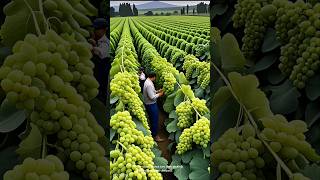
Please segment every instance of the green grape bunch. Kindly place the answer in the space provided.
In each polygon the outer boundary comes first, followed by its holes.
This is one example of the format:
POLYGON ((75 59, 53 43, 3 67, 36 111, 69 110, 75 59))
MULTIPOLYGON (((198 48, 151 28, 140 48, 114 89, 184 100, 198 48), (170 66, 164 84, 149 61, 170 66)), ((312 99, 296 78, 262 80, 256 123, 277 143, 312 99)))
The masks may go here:
POLYGON ((206 105, 206 100, 197 98, 193 98, 195 99, 191 99, 192 103, 192 105, 195 109, 201 116, 206 114, 209 113, 209 110, 206 105))
POLYGON ((214 168, 218 169, 221 174, 218 179, 239 179, 243 178, 250 179, 264 178, 262 169, 265 165, 265 162, 261 155, 264 153, 264 147, 262 143, 259 139, 255 138, 255 132, 254 128, 250 124, 245 124, 240 135, 235 128, 231 128, 226 131, 218 140, 212 144, 211 149, 212 150, 211 159, 214 168))
POLYGON ((176 112, 178 117, 178 121, 177 126, 182 129, 189 127, 194 123, 194 117, 195 113, 191 103, 189 100, 181 103, 176 107, 176 112))
POLYGON ((110 86, 111 94, 116 96, 120 98, 121 102, 122 102, 128 106, 130 110, 143 124, 148 130, 150 128, 149 127, 145 113, 143 104, 141 100, 136 91, 138 91, 139 92, 141 88, 138 84, 138 80, 136 79, 137 77, 132 76, 132 74, 128 72, 119 72, 121 73, 117 73, 111 81, 110 86))
POLYGON ((29 180, 46 179, 49 180, 69 180, 69 174, 65 171, 64 170, 64 166, 62 162, 61 162, 59 158, 53 155, 49 155, 42 159, 34 159, 29 157, 23 160, 22 164, 17 165, 11 170, 6 171, 3 177, 4 180, 18 180, 22 179, 29 180))
POLYGON ((187 151, 192 149, 192 146, 193 142, 198 145, 199 145, 203 148, 205 148, 207 147, 209 142, 210 142, 210 122, 207 118, 203 117, 202 117, 198 120, 189 128, 184 129, 180 137, 179 136, 179 141, 178 143, 176 152, 180 155, 186 152, 187 151))

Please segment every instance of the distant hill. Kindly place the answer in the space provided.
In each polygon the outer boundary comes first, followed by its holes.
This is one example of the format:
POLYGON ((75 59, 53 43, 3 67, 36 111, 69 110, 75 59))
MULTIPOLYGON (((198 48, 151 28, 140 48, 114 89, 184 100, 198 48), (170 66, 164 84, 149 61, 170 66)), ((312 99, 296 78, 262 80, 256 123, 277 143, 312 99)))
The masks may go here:
MULTIPOLYGON (((179 7, 179 6, 163 2, 157 1, 151 1, 153 2, 143 3, 145 4, 136 5, 136 6, 138 10, 153 9, 168 8, 172 8, 179 7)), ((112 6, 116 9, 114 10, 117 11, 119 10, 119 6, 112 6)), ((132 7, 132 4, 131 5, 132 7)))

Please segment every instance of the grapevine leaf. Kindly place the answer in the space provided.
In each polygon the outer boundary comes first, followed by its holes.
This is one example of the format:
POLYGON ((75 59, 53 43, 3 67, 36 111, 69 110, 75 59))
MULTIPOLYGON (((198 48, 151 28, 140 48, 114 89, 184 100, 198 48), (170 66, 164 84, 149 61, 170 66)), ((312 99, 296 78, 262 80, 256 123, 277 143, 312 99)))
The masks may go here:
POLYGON ((148 135, 149 135, 149 134, 144 126, 141 121, 137 120, 134 118, 133 119, 136 125, 136 129, 137 129, 141 131, 142 131, 145 136, 148 135))
POLYGON ((174 106, 178 106, 180 103, 184 101, 184 96, 185 96, 181 90, 182 89, 179 89, 176 94, 176 95, 174 99, 174 106))
POLYGON ((27 1, 13 1, 9 3, 11 7, 6 9, 8 13, 6 17, 5 21, 1 27, 1 35, 3 39, 3 43, 7 46, 8 46, 12 47, 17 40, 22 40, 28 33, 36 34, 35 23, 30 10, 29 10, 27 5, 24 3, 26 2, 29 4, 33 11, 35 15, 35 18, 37 22, 42 22, 42 18, 39 13, 36 13, 36 11, 39 12, 38 0, 29 0, 27 1))
POLYGON ((276 38, 276 31, 274 29, 270 28, 268 28, 264 37, 264 40, 262 45, 261 50, 263 53, 271 51, 276 48, 280 46, 281 45, 279 41, 276 38))
POLYGON ((112 141, 116 133, 116 131, 115 130, 111 128, 110 131, 110 143, 112 141))
POLYGON ((210 178, 208 169, 209 165, 209 161, 210 160, 199 157, 195 157, 191 160, 190 165, 191 173, 189 174, 189 178, 192 180, 209 180, 210 178))
POLYGON ((6 100, 4 100, 1 105, 0 108, 0 132, 4 133, 13 131, 14 130, 17 128, 25 121, 26 117, 25 111, 16 109, 15 105, 10 103, 6 100))
POLYGON ((170 122, 167 126, 166 128, 169 133, 176 132, 178 129, 177 124, 177 120, 173 120, 175 121, 170 122))
POLYGON ((175 133, 175 139, 178 144, 179 142, 179 137, 181 136, 182 132, 183 131, 179 130, 175 133))
POLYGON ((119 99, 119 97, 117 96, 115 96, 110 99, 110 104, 112 104, 116 103, 119 99))
POLYGON ((269 53, 266 55, 260 60, 252 67, 252 72, 258 72, 264 70, 268 68, 273 64, 274 64, 275 61, 276 63, 277 58, 278 58, 276 53, 269 53))
POLYGON ((193 80, 189 81, 190 86, 191 85, 196 83, 198 81, 195 79, 191 79, 193 80))
POLYGON ((178 80, 179 84, 183 85, 182 84, 188 85, 189 83, 184 74, 181 72, 178 77, 178 80))
POLYGON ((170 94, 166 99, 164 103, 163 108, 165 112, 169 113, 173 110, 175 109, 174 102, 174 100, 176 93, 175 91, 174 93, 170 94))
POLYGON ((251 75, 242 76, 238 73, 234 72, 231 73, 229 73, 228 77, 229 77, 232 88, 238 99, 252 114, 255 119, 258 119, 262 117, 269 116, 273 114, 270 109, 269 102, 264 92, 259 89, 258 90, 259 82, 256 77, 257 76, 251 75))
POLYGON ((304 168, 301 172, 306 176, 313 180, 320 179, 320 167, 318 165, 314 164, 310 165, 309 165, 304 168))
POLYGON ((173 119, 167 118, 166 119, 164 123, 165 126, 167 126, 172 120, 173 119))
POLYGON ((107 116, 106 118, 107 110, 106 112, 107 108, 106 107, 101 101, 96 98, 90 101, 91 108, 92 106, 91 111, 98 123, 106 130, 109 124, 107 121, 107 116))
POLYGON ((210 145, 209 143, 207 147, 202 149, 203 153, 206 157, 210 157, 210 145))
POLYGON ((168 162, 165 158, 161 157, 156 157, 152 160, 154 161, 154 166, 155 166, 157 170, 166 169, 166 168, 168 164, 168 162))
POLYGON ((177 166, 175 170, 174 171, 174 175, 180 180, 187 180, 188 178, 189 172, 190 174, 190 169, 188 165, 183 165, 183 167, 181 167, 177 165, 178 167, 177 166))
POLYGON ((222 68, 227 71, 240 70, 242 70, 243 69, 246 62, 246 60, 241 51, 239 47, 238 43, 236 39, 232 34, 228 33, 222 37, 220 52, 221 50, 221 56, 222 68))
POLYGON ((288 114, 296 110, 298 106, 299 102, 298 99, 300 96, 300 94, 298 90, 291 84, 289 80, 286 81, 286 82, 281 85, 276 87, 272 89, 272 93, 270 97, 270 104, 273 112, 276 113, 284 114, 288 114))
POLYGON ((42 135, 40 131, 36 125, 32 124, 31 125, 31 130, 29 135, 19 144, 19 148, 16 151, 22 158, 31 157, 36 159, 41 157, 41 151, 42 139, 42 135))
POLYGON ((221 15, 225 13, 228 8, 228 5, 226 4, 216 4, 212 7, 212 11, 216 13, 217 15, 221 15))
POLYGON ((316 121, 320 119, 320 111, 319 113, 320 102, 318 101, 314 101, 316 102, 312 102, 307 105, 305 112, 305 116, 306 122, 309 128, 310 127, 316 122, 316 121))
POLYGON ((157 148, 153 147, 155 148, 152 148, 152 151, 156 157, 160 157, 161 155, 161 151, 157 148))
POLYGON ((216 27, 212 27, 211 30, 211 35, 210 48, 211 46, 210 51, 211 56, 212 54, 212 59, 214 59, 216 64, 219 66, 220 66, 221 57, 220 52, 221 41, 220 30, 217 28, 216 27))
POLYGON ((200 86, 199 88, 195 89, 195 96, 199 98, 202 98, 204 95, 204 88, 203 90, 200 86))
POLYGON ((285 77, 278 68, 271 68, 267 73, 267 78, 270 83, 274 85, 278 84, 284 80, 285 78, 285 77))
POLYGON ((171 159, 172 157, 172 161, 170 165, 171 166, 176 166, 181 165, 181 160, 180 156, 175 154, 175 155, 172 156, 171 159))
POLYGON ((19 163, 19 159, 20 161, 18 154, 14 151, 18 148, 16 146, 12 146, 4 149, 1 149, 0 154, 0 162, 1 166, 0 167, 0 176, 2 177, 5 172, 11 169, 13 169, 14 166, 19 163))
POLYGON ((169 115, 169 118, 176 119, 178 117, 176 111, 174 110, 172 110, 169 115))
POLYGON ((320 95, 320 74, 317 74, 317 75, 311 78, 308 82, 306 86, 306 94, 309 99, 313 101, 313 100, 317 99, 320 95))
POLYGON ((195 69, 192 73, 192 78, 197 78, 198 74, 196 70, 195 69))
POLYGON ((167 139, 174 140, 175 135, 174 137, 175 134, 174 133, 170 133, 169 137, 167 137, 169 138, 167 139))
POLYGON ((213 105, 212 113, 215 118, 223 105, 224 106, 227 101, 231 98, 231 94, 229 90, 226 86, 222 86, 224 87, 220 87, 216 93, 214 94, 213 101, 214 102, 213 105))
POLYGON ((214 120, 210 128, 211 130, 212 128, 213 135, 210 137, 214 138, 213 141, 216 141, 226 130, 235 126, 238 115, 239 109, 239 105, 234 98, 230 98, 229 100, 224 103, 216 114, 212 114, 214 115, 214 120))
POLYGON ((172 147, 174 144, 174 142, 173 142, 169 144, 167 148, 170 152, 172 148, 172 147))
POLYGON ((193 157, 194 153, 194 151, 189 151, 185 152, 185 153, 181 155, 182 162, 186 164, 190 162, 193 157))

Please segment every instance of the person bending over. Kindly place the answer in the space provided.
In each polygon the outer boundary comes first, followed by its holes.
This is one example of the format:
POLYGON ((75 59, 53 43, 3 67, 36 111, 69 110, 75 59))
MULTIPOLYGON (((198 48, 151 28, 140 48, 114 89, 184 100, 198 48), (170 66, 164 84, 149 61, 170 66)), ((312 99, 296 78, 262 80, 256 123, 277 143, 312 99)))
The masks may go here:
POLYGON ((156 79, 156 74, 153 72, 152 72, 148 74, 148 78, 145 81, 143 89, 143 94, 145 106, 149 117, 151 120, 151 128, 152 136, 154 137, 155 141, 159 142, 164 141, 158 134, 158 128, 159 114, 159 110, 157 104, 157 98, 158 98, 164 95, 162 89, 156 91, 153 83, 156 79))

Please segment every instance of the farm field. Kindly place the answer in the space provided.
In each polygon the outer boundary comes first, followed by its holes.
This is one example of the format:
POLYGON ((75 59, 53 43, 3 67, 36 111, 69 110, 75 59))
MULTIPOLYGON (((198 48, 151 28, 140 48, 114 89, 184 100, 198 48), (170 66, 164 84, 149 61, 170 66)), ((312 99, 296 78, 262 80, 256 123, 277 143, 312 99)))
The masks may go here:
POLYGON ((113 58, 110 74, 111 105, 110 136, 110 176, 116 179, 125 175, 140 177, 144 179, 178 179, 209 180, 210 134, 210 114, 209 109, 211 101, 209 84, 210 78, 210 64, 209 43, 210 23, 208 17, 189 17, 185 16, 171 17, 160 16, 152 17, 110 18, 110 47, 113 58), (138 75, 139 67, 144 67, 147 74, 152 71, 158 75, 155 83, 156 89, 162 88, 165 95, 158 100, 158 105, 164 125, 163 133, 161 138, 166 138, 165 142, 155 142, 150 133, 150 121, 144 107, 138 75), (123 166, 124 162, 135 164, 134 169, 145 170, 142 174, 133 170, 133 166, 123 166))
POLYGON ((242 0, 232 1, 215 1, 211 5, 212 44, 211 51, 213 77, 211 79, 213 104, 211 115, 214 120, 212 125, 213 143, 211 147, 211 162, 214 179, 265 179, 316 180, 320 179, 320 136, 319 132, 320 122, 320 89, 320 71, 320 22, 319 18, 320 8, 319 1, 295 1, 281 0, 259 1, 242 0))

